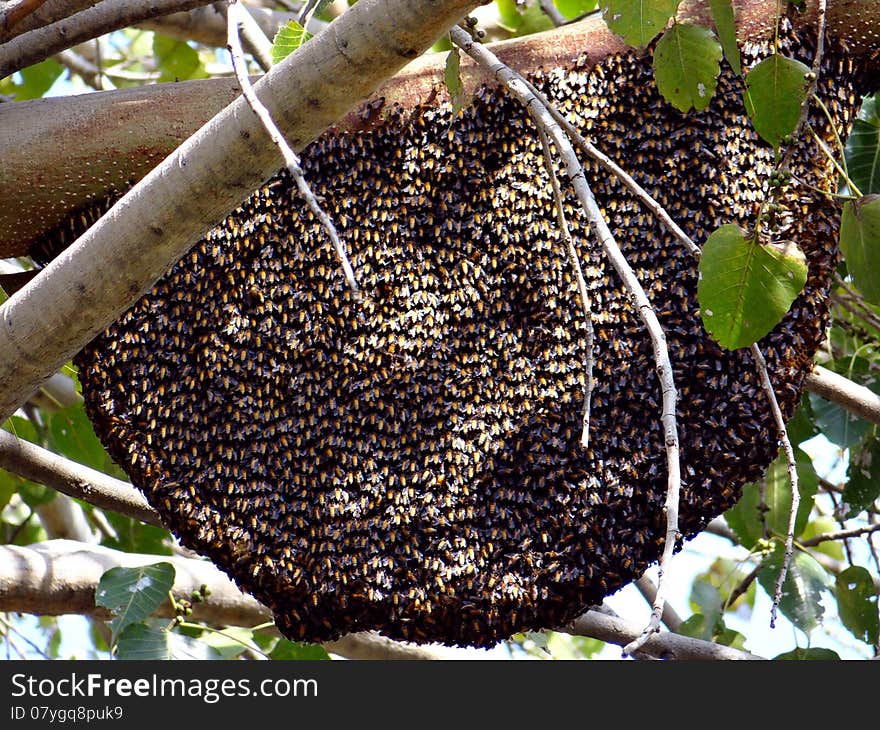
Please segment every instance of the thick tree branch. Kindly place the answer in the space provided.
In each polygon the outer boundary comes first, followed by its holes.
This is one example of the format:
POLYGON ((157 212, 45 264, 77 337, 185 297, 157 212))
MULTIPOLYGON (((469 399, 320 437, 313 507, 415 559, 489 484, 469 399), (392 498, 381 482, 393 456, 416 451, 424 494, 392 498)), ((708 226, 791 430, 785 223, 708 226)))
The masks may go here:
POLYGON ((164 526, 159 515, 148 504, 142 494, 131 485, 85 466, 78 464, 29 442, 17 438, 6 431, 0 430, 0 467, 25 478, 45 485, 71 497, 76 497, 96 506, 132 517, 142 522, 160 527, 164 526))
POLYGON ((829 401, 841 406, 855 415, 875 424, 880 424, 880 396, 876 395, 873 391, 821 366, 815 366, 813 370, 807 377, 805 382, 807 390, 829 401))
MULTIPOLYGON (((191 598, 193 592, 205 584, 211 593, 203 603, 194 603, 192 619, 217 626, 255 626, 272 620, 271 612, 252 597, 240 592, 233 583, 210 562, 174 556, 145 555, 126 553, 99 546, 88 546, 67 540, 54 540, 26 547, 0 545, 0 611, 31 613, 39 615, 80 614, 102 619, 108 618, 106 610, 95 606, 95 590, 102 574, 113 567, 134 567, 164 561, 174 565, 176 576, 172 592, 176 600, 191 598)), ((437 659, 431 650, 392 641, 372 634, 352 634, 324 645, 328 651, 353 658, 404 659, 437 659)), ((170 617, 175 613, 167 600, 157 612, 157 616, 170 617)))
POLYGON ((148 2, 132 2, 128 0, 104 0, 98 4, 72 16, 15 37, 0 47, 0 80, 16 71, 44 60, 63 50, 113 31, 121 29, 150 18, 175 12, 188 10, 207 4, 213 0, 152 0, 148 2))
MULTIPOLYGON (((34 389, 112 322, 220 218, 241 202, 280 166, 279 154, 241 97, 202 128, 119 201, 95 226, 0 308, 0 382, 5 383, 0 398, 0 419, 6 419, 34 389)), ((426 49, 450 26, 476 4, 476 0, 361 0, 318 36, 276 66, 255 87, 260 98, 293 148, 300 149, 379 86, 383 80, 426 49)))
POLYGON ((40 7, 31 12, 12 26, 5 30, 0 26, 0 43, 4 42, 10 38, 63 19, 97 4, 99 0, 46 0, 40 7))
MULTIPOLYGON (((640 648, 640 651, 663 659, 686 660, 759 660, 763 657, 729 647, 672 633, 653 633, 640 648)), ((561 630, 571 634, 590 637, 621 646, 626 646, 635 641, 642 633, 642 627, 596 611, 589 611, 561 630)))

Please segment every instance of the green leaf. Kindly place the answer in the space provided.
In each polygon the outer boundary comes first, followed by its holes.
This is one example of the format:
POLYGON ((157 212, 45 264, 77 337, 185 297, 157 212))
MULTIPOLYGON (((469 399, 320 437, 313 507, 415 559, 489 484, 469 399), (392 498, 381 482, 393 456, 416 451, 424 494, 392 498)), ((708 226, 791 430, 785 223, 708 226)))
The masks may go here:
POLYGON ((849 507, 846 517, 850 519, 857 516, 861 511, 871 506, 880 496, 880 441, 873 437, 859 449, 852 452, 847 471, 848 480, 844 488, 843 501, 849 507))
POLYGON ((3 425, 4 429, 19 438, 34 443, 40 444, 40 437, 34 424, 29 419, 18 416, 11 416, 3 425))
MULTIPOLYGON (((798 628, 807 633, 817 626, 825 613, 821 602, 822 594, 831 584, 831 580, 827 572, 805 553, 794 552, 784 584, 779 609, 798 628)), ((776 583, 783 562, 784 548, 783 544, 777 544, 772 554, 764 563, 758 577, 759 583, 771 598, 774 594, 776 583)))
POLYGON ((253 644, 253 632, 249 629, 241 627, 229 627, 219 631, 204 631, 199 640, 211 647, 222 659, 230 659, 239 655, 247 649, 249 645, 253 644))
POLYGON ((742 75, 741 60, 736 35, 735 16, 731 0, 709 0, 712 15, 725 56, 734 72, 738 75, 742 75))
POLYGON ((563 16, 568 20, 573 19, 597 9, 599 3, 595 0, 554 0, 554 4, 563 16))
MULTIPOLYGON (((819 535, 829 533, 839 529, 839 525, 830 517, 818 517, 817 519, 810 521, 804 529, 800 536, 800 541, 806 541, 819 535)), ((844 549, 838 541, 828 540, 820 543, 811 547, 810 550, 822 553, 837 560, 844 560, 844 549)))
POLYGON ((157 33, 153 40, 153 54, 160 72, 159 82, 163 82, 187 80, 208 77, 197 51, 184 41, 171 38, 157 33))
POLYGON ((802 105, 805 99, 808 82, 806 76, 811 70, 799 61, 777 54, 773 54, 752 68, 746 75, 746 91, 744 100, 747 112, 758 134, 775 148, 779 147, 784 137, 794 132, 800 117, 802 105))
POLYGON ((880 193, 880 111, 878 111, 877 95, 865 99, 857 119, 854 122, 852 130, 847 140, 845 151, 849 176, 864 195, 880 193))
POLYGON ((602 0, 601 5, 604 19, 609 28, 624 39, 631 46, 644 47, 660 33, 677 10, 680 0, 602 0))
POLYGON ((678 634, 707 641, 711 641, 725 646, 729 646, 741 649, 744 648, 745 638, 742 634, 726 627, 720 617, 713 619, 698 613, 692 615, 679 626, 678 634))
POLYGON ((291 20, 279 29, 274 38, 271 50, 271 55, 273 64, 277 64, 314 36, 295 20, 291 20))
POLYGON ((787 432, 793 447, 797 448, 802 443, 817 435, 819 432, 813 421, 812 411, 809 400, 805 394, 802 398, 801 402, 793 417, 789 420, 786 426, 787 432))
POLYGON ((824 648, 799 648, 779 655, 773 658, 776 660, 840 660, 840 656, 835 651, 824 648))
POLYGON ((175 579, 175 569, 170 563, 162 562, 154 564, 131 568, 119 567, 110 569, 101 576, 96 592, 96 605, 107 608, 116 616, 110 623, 114 636, 118 638, 125 627, 142 621, 153 613, 166 599, 175 579))
POLYGON ((840 231, 840 247, 846 259, 849 272, 865 299, 875 304, 880 304, 880 194, 871 194, 855 200, 847 201, 843 210, 840 231))
POLYGON ((836 587, 838 609, 841 620, 845 627, 858 639, 872 645, 876 643, 880 637, 880 614, 878 614, 878 597, 871 574, 862 566, 851 566, 837 576, 836 587))
POLYGON ((154 526, 145 524, 132 518, 124 516, 114 512, 106 512, 105 516, 116 532, 116 537, 107 537, 101 542, 105 546, 127 552, 161 555, 171 555, 171 534, 168 530, 154 526))
POLYGON ((810 393, 809 397, 815 420, 823 435, 830 441, 843 449, 852 447, 858 444, 867 433, 870 427, 868 423, 835 404, 825 400, 816 394, 810 393))
POLYGON ((589 659, 604 648, 605 642, 597 639, 580 636, 574 636, 560 632, 546 631, 546 649, 555 660, 566 660, 589 659))
POLYGON ((709 236, 699 263, 698 299, 703 323, 709 334, 724 347, 731 350, 752 345, 774 328, 786 313, 806 282, 807 268, 804 255, 795 245, 763 244, 748 240, 739 226, 728 224, 720 227, 709 236))
POLYGON ((707 108, 715 91, 717 77, 720 72, 720 61, 722 57, 722 49, 711 30, 701 26, 675 23, 662 37, 655 48, 653 63, 656 84, 663 97, 679 110, 685 112, 693 108, 699 112, 707 108))
POLYGON ((209 660, 222 658, 214 649, 202 641, 165 630, 153 628, 141 623, 129 624, 120 634, 117 643, 117 657, 121 660, 209 660))
POLYGON ((281 638, 269 655, 274 660, 328 660, 330 657, 326 650, 319 644, 312 644, 293 642, 281 638))
POLYGON ((460 112, 463 106, 464 96, 464 88, 460 73, 460 57, 458 49, 454 48, 447 55, 445 70, 445 82, 453 107, 452 113, 454 117, 460 112))
POLYGON ((82 402, 52 413, 48 421, 48 443, 51 450, 75 461, 103 472, 110 461, 87 416, 82 402))
MULTIPOLYGON (((759 484, 748 484, 743 487, 743 495, 737 504, 725 513, 725 518, 745 548, 752 549, 763 536, 763 524, 766 523, 768 534, 783 537, 787 534, 791 501, 791 487, 786 459, 783 453, 767 469, 765 477, 764 503, 765 507, 763 522, 759 484)), ((795 525, 795 537, 799 536, 807 524, 813 505, 813 499, 818 490, 818 479, 809 456, 801 450, 797 450, 795 456, 798 475, 798 487, 800 502, 795 525)))
POLYGON ((64 71, 64 67, 57 61, 53 59, 48 59, 42 62, 23 69, 18 73, 0 81, 0 95, 12 95, 19 101, 38 98, 42 97, 49 90, 64 71))

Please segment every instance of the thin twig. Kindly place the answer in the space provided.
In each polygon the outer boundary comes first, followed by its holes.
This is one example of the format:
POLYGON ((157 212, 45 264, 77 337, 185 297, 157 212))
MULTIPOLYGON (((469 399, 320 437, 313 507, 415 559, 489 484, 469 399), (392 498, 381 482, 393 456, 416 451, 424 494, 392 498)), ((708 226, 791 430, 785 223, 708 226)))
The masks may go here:
POLYGON ((249 80, 245 64, 238 30, 242 22, 241 8, 237 0, 230 0, 228 7, 228 49, 231 55, 233 67, 244 97, 265 128, 271 139, 281 152, 287 168, 294 180, 300 193, 305 199, 310 209, 326 230, 335 249, 349 287, 356 296, 360 293, 351 264, 333 223, 320 206, 304 177, 299 158, 286 141, 266 108, 258 99, 249 80))
POLYGON ((542 126, 552 139, 565 166, 573 188, 586 214, 595 235, 630 296, 651 340, 655 363, 662 390, 662 408, 660 417, 664 432, 664 440, 667 462, 666 529, 663 552, 660 561, 660 579, 650 621, 640 637, 625 647, 625 652, 629 654, 639 649, 659 628, 665 602, 663 574, 669 564, 679 535, 678 512, 681 485, 679 455, 679 442, 676 415, 677 396, 665 335, 648 297, 622 253, 602 214, 586 180, 586 176, 569 140, 548 110, 515 72, 497 59, 488 49, 475 43, 469 34, 459 26, 450 30, 450 38, 480 66, 504 84, 532 115, 538 125, 542 126))
POLYGON ((788 526, 786 536, 783 562, 778 575, 773 598, 770 624, 771 628, 775 627, 778 607, 781 599, 783 586, 793 554, 794 531, 800 500, 797 469, 794 451, 787 433, 785 422, 777 401, 769 375, 764 357, 757 345, 753 345, 751 349, 761 380, 763 388, 768 399, 777 429, 777 436, 781 444, 786 457, 791 488, 791 501, 788 526))
MULTIPOLYGON (((653 605, 656 598, 657 587, 647 575, 644 575, 635 582, 635 586, 649 605, 653 605)), ((678 633, 683 622, 681 618, 668 602, 663 607, 662 621, 671 632, 678 633)))
POLYGON ((581 446, 586 449, 589 445, 589 433, 592 391, 594 386, 593 379, 594 351, 594 329, 592 321, 591 301, 579 259, 564 212, 562 195, 553 165, 549 142, 546 132, 539 126, 539 134, 543 149, 546 166, 552 187, 560 232, 566 244, 570 261, 575 274, 583 309, 586 328, 585 339, 585 375, 581 446))
POLYGON ((805 540, 799 540, 800 547, 811 547, 827 541, 845 540, 851 538, 873 533, 880 531, 880 523, 869 526, 820 534, 805 540))
POLYGON ((556 27, 562 26, 567 23, 567 20, 557 8, 552 0, 540 0, 540 5, 545 14, 548 16, 556 27))
MULTIPOLYGON (((272 65, 272 42, 246 6, 242 4, 238 4, 241 22, 239 27, 240 37, 244 47, 251 55, 264 72, 268 72, 272 65)), ((221 1, 214 4, 213 9, 221 14, 228 27, 228 3, 221 1)))
POLYGON ((722 607, 722 611, 726 611, 730 607, 743 595, 747 592, 749 588, 758 576, 764 565, 760 562, 731 592, 725 601, 722 607))

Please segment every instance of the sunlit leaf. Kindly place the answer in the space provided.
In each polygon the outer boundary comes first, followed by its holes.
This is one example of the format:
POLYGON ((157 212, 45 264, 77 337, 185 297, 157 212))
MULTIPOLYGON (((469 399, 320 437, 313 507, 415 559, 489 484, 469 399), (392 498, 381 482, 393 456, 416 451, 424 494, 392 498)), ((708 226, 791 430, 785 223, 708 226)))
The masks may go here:
POLYGON ((742 73, 739 49, 737 44, 735 18, 734 11, 731 0, 709 0, 712 15, 725 56, 733 71, 738 75, 742 73))
POLYGON ((563 16, 568 20, 573 19, 597 9, 599 4, 596 0, 554 0, 554 4, 563 16))
POLYGON ((12 95, 17 101, 40 98, 53 86, 55 82, 64 72, 64 67, 54 59, 50 58, 42 62, 23 69, 16 74, 0 81, 0 95, 12 95))
POLYGON ((156 33, 153 39, 153 53, 160 72, 159 81, 164 82, 188 80, 202 78, 206 78, 207 74, 197 51, 185 41, 175 39, 156 33))
POLYGON ((631 46, 644 47, 661 32, 677 10, 680 0, 604 0, 600 3, 605 22, 612 31, 623 38, 631 46))
MULTIPOLYGON (((818 517, 807 524, 800 536, 800 541, 806 541, 820 535, 832 532, 839 529, 839 525, 830 517, 818 517)), ((837 541, 829 540, 820 543, 811 547, 810 550, 822 553, 837 560, 843 560, 845 556, 842 545, 837 541)))
POLYGON ((167 598, 175 578, 175 568, 169 563, 159 563, 131 568, 123 567, 112 568, 103 574, 99 582, 95 595, 96 605, 109 609, 115 616, 109 623, 115 636, 119 636, 126 626, 142 621, 153 613, 167 598))
POLYGON ((880 615, 878 615, 878 597, 871 574, 862 566, 851 566, 839 574, 836 581, 836 591, 839 615, 844 626, 858 639, 872 645, 876 643, 880 637, 880 615))
POLYGON ((779 147, 783 139, 794 132, 800 117, 802 105, 806 97, 809 68, 800 62, 777 53, 766 58, 750 70, 746 76, 745 107, 757 133, 765 140, 775 147, 779 147))
POLYGON ((558 632, 546 632, 546 649, 555 660, 571 660, 591 658, 605 647, 605 642, 590 637, 576 636, 558 632))
POLYGON ((720 71, 721 47, 711 30, 702 26, 676 23, 661 37, 654 52, 653 65, 657 87, 666 100, 682 112, 686 112, 693 108, 700 112, 708 106, 716 88, 716 79, 720 71))
POLYGON ((326 660, 330 658, 326 650, 319 644, 315 644, 292 642, 285 639, 281 639, 272 650, 270 657, 275 660, 326 660))
POLYGON ((727 223, 711 234, 705 244, 699 265, 698 299, 703 323, 706 329, 719 344, 731 350, 752 345, 769 332, 779 323, 806 282, 807 268, 804 254, 792 243, 786 245, 757 243, 746 237, 738 226, 727 223))
POLYGON ((314 36, 295 20, 291 20, 279 29, 274 38, 271 50, 272 61, 275 65, 292 53, 314 36))
POLYGON ((840 230, 840 247, 846 259, 849 271, 855 283, 866 300, 875 304, 880 304, 880 194, 871 194, 855 200, 847 201, 843 209, 840 230))
POLYGON ((464 88, 460 73, 460 55, 458 49, 454 48, 448 53, 446 61, 444 79, 453 107, 452 115, 456 116, 463 106, 464 94, 464 88))

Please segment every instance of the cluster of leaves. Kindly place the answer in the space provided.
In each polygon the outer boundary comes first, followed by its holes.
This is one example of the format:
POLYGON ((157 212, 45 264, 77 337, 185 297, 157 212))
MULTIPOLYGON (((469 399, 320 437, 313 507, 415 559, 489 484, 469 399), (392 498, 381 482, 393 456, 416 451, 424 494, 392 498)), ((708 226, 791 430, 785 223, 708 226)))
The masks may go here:
POLYGON ((254 628, 232 627, 217 629, 188 620, 195 606, 210 595, 204 585, 187 599, 179 600, 172 595, 176 568, 169 562, 160 562, 139 567, 110 569, 102 576, 96 591, 96 605, 107 609, 114 615, 107 625, 111 628, 110 650, 118 659, 143 660, 193 659, 234 659, 247 652, 276 660, 301 659, 329 659, 327 652, 319 645, 295 643, 265 632, 272 624, 254 628), (152 617, 166 601, 170 603, 175 615, 174 619, 163 621, 152 617))

